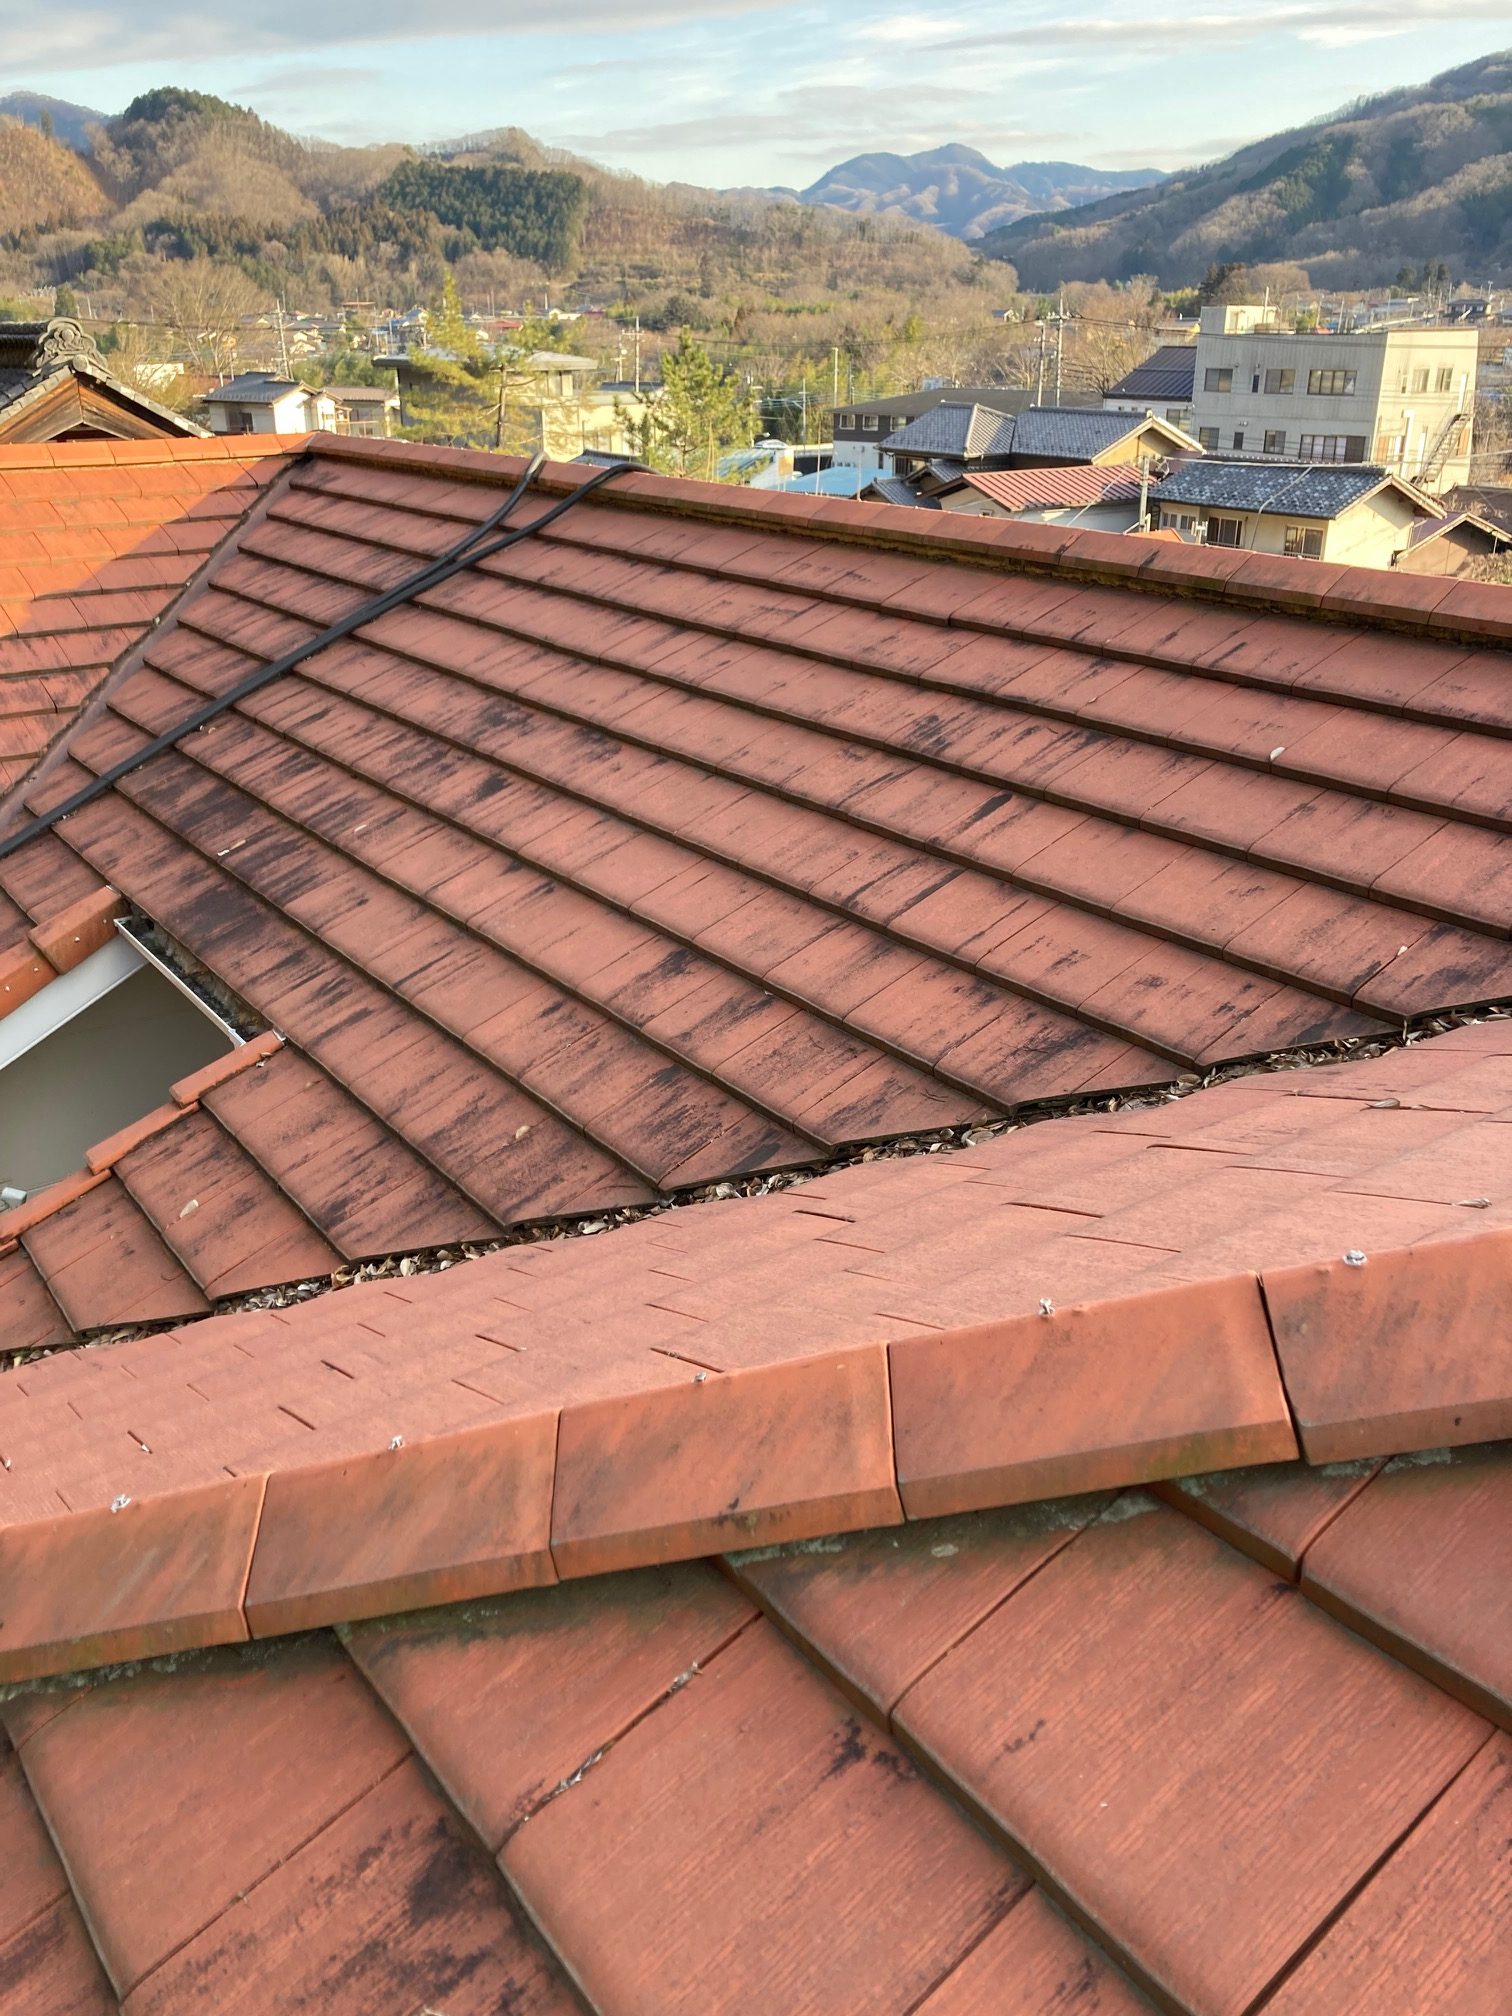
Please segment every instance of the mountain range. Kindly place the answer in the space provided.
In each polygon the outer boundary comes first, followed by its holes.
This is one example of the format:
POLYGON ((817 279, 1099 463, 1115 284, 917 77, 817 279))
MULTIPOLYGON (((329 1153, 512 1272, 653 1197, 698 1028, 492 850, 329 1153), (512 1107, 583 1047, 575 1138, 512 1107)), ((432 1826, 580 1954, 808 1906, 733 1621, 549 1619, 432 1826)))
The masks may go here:
POLYGON ((1064 162, 1022 162, 1000 168, 969 145, 950 144, 906 155, 881 151, 858 155, 828 170, 804 190, 793 192, 802 203, 842 209, 851 213, 927 222, 962 240, 972 241, 1031 214, 1061 212, 1116 193, 1146 188, 1163 180, 1160 170, 1100 170, 1064 162))
POLYGON ((1014 264, 1023 285, 1037 289, 1072 280, 1120 280, 1147 273, 1169 288, 1196 283, 1213 264, 1288 261, 1304 267, 1313 286, 1351 287, 1390 281, 1401 267, 1446 261, 1456 277, 1503 280, 1512 275, 1512 51, 1502 51, 1440 75, 1424 85, 1361 101, 1332 117, 1245 146, 1221 161, 1172 175, 1153 187, 1109 196, 1074 212, 1026 218, 985 235, 980 250, 1014 264))

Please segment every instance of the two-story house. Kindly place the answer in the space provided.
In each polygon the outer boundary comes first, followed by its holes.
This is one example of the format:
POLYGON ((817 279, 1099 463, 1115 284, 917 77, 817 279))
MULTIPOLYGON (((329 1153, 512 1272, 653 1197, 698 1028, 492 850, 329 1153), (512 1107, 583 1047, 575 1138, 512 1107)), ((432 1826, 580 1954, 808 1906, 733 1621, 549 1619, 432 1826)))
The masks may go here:
POLYGON ((1377 465, 1421 487, 1439 490, 1468 480, 1478 341, 1474 329, 1415 325, 1342 333, 1283 330, 1272 307, 1215 305, 1204 308, 1197 342, 1190 411, 1192 428, 1208 451, 1285 459, 1377 465))

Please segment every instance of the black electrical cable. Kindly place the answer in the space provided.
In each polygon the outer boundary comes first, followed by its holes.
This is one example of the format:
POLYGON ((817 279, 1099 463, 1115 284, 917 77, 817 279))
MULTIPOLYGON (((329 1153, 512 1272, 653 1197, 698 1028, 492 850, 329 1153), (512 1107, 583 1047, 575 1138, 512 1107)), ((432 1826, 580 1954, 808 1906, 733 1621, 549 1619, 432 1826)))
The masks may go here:
POLYGON ((356 610, 299 648, 261 667, 160 734, 0 842, 0 860, 51 829, 54 824, 104 794, 120 780, 253 693, 322 650, 461 571, 535 534, 605 484, 627 473, 648 473, 642 463, 627 461, 604 466, 543 513, 512 531, 499 532, 525 496, 546 458, 539 453, 532 458, 499 508, 427 567, 356 610))

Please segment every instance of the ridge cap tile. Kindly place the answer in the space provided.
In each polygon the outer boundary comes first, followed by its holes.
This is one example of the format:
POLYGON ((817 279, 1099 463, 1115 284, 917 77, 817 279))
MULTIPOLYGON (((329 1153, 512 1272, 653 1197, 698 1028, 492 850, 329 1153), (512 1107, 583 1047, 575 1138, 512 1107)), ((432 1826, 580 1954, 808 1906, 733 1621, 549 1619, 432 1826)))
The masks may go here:
POLYGON ((240 1642, 249 1636, 241 1604, 266 1482, 257 1474, 131 1500, 114 1509, 91 1510, 0 1528, 0 1681, 19 1681, 210 1645, 240 1642))
POLYGON ((1056 1497, 1218 1468, 1288 1460, 1298 1453, 1255 1277, 1247 1274, 1106 1297, 962 1330, 896 1341, 889 1345, 899 1485, 907 1517, 917 1518, 1056 1497))
POLYGON ((1353 1251, 1335 1259, 1261 1271, 1261 1283, 1283 1378, 1305 1456, 1313 1463, 1484 1442, 1512 1436, 1512 1227, 1489 1227, 1483 1231, 1373 1254, 1353 1251))
POLYGON ((879 1343, 822 1353, 756 1369, 700 1373, 690 1364, 686 1383, 607 1400, 563 1405, 552 1517, 552 1553, 563 1578, 718 1553, 732 1544, 814 1538, 840 1527, 893 1525, 904 1518, 894 1479, 886 1352, 879 1343))
POLYGON ((270 1475, 246 1588, 245 1611, 249 1635, 259 1638, 551 1583, 557 1575, 549 1542, 558 1415, 551 1410, 517 1415, 406 1443, 396 1435, 388 1448, 310 1466, 276 1469, 270 1475))

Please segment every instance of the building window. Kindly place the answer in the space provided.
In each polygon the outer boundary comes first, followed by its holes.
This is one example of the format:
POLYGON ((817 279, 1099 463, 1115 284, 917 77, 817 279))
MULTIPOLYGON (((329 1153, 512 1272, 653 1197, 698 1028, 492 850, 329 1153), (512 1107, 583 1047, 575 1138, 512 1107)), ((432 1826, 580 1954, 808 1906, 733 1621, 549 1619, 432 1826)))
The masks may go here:
POLYGON ((1429 384, 1429 372, 1427 368, 1419 368, 1411 372, 1409 390, 1415 394, 1427 393, 1429 384))
POLYGON ((1284 430, 1265 430, 1263 444, 1265 454, 1284 455, 1286 450, 1286 436, 1284 430))
POLYGON ((1266 370, 1264 378, 1264 390, 1267 395, 1290 394, 1294 391, 1295 373, 1293 369, 1284 369, 1275 368, 1266 370))
POLYGON ((1234 450, 1243 450, 1245 442, 1245 432, 1242 429, 1233 431, 1232 443, 1234 450))
POLYGON ((1453 386, 1453 368, 1446 366, 1438 369, 1436 379, 1436 391, 1440 393, 1447 393, 1451 391, 1453 386))
POLYGON ((1165 413, 1165 418, 1169 423, 1179 426, 1184 426, 1187 417, 1184 408, 1166 408, 1165 413))
POLYGON ((1308 391, 1311 396, 1345 396, 1355 394, 1357 375, 1355 371, 1340 368, 1312 369, 1308 375, 1308 391))
POLYGON ((229 414, 229 432, 236 434, 251 434, 254 430, 254 414, 250 409, 242 407, 231 408, 229 414))
POLYGON ((1377 462, 1390 466, 1400 461, 1404 451, 1404 435, 1381 434, 1377 439, 1375 450, 1375 458, 1377 462))
POLYGON ((856 415, 852 412, 845 412, 837 415, 838 428, 842 431, 854 430, 856 426, 856 415))
POLYGON ((1209 545, 1236 548, 1243 544, 1243 520, 1236 518, 1209 516, 1206 522, 1206 540, 1209 545))
POLYGON ((1365 438, 1317 434, 1303 434, 1300 439, 1299 454, 1304 461, 1363 462, 1365 455, 1365 438))
POLYGON ((1199 427, 1198 432, 1199 443, 1203 449, 1216 449, 1219 444, 1219 436, 1218 429, 1214 427, 1199 427))
POLYGON ((879 416, 872 414, 864 414, 862 418, 862 427, 864 431, 875 432, 879 430, 879 416))
POLYGON ((1204 389, 1209 392, 1228 393, 1232 388, 1233 372, 1231 367, 1206 367, 1204 378, 1204 389))
POLYGON ((1284 551, 1287 556, 1321 560, 1323 550, 1323 533, 1320 528, 1297 525, 1287 525, 1284 534, 1284 551))

